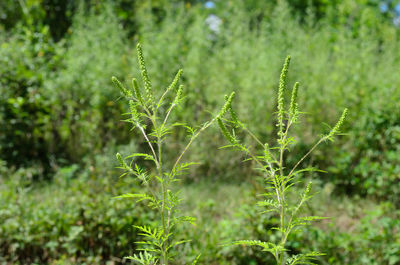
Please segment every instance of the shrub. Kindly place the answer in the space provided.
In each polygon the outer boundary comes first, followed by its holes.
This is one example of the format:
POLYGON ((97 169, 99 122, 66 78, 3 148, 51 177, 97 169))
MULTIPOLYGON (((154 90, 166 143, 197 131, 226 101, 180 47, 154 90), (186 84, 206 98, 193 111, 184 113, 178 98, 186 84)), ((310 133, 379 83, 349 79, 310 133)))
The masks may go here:
POLYGON ((352 146, 347 145, 339 154, 336 160, 338 164, 336 167, 332 167, 332 171, 342 177, 335 179, 331 179, 333 183, 350 193, 356 193, 390 201, 397 205, 400 203, 398 196, 400 189, 398 178, 400 174, 399 144, 400 140, 400 113, 397 104, 391 104, 389 103, 385 106, 366 106, 365 112, 374 114, 361 117, 353 127, 353 131, 350 135, 352 146))
POLYGON ((6 161, 10 167, 17 166, 38 167, 41 175, 49 169, 51 154, 51 139, 52 133, 50 121, 50 111, 52 103, 45 95, 43 88, 44 81, 56 62, 54 56, 56 47, 49 37, 48 29, 44 28, 40 32, 21 27, 16 29, 14 35, 2 33, 0 40, 0 64, 4 66, 0 78, 0 121, 2 125, 0 129, 0 158, 6 161))
MULTIPOLYGON (((9 170, 7 175, 1 176, 0 182, 0 264, 49 264, 65 262, 65 264, 101 264, 105 261, 116 260, 115 256, 121 256, 128 251, 132 251, 135 247, 131 242, 137 241, 137 235, 130 225, 138 220, 152 220, 152 215, 144 212, 140 205, 131 210, 132 204, 125 201, 109 200, 113 194, 126 191, 124 187, 112 181, 106 181, 105 175, 101 178, 86 177, 79 171, 77 166, 63 167, 55 177, 54 184, 50 185, 36 182, 30 183, 25 181, 26 175, 30 174, 29 170, 19 170, 13 173, 9 170)), ((126 181, 125 186, 130 185, 126 181)))
POLYGON ((59 163, 63 164, 61 158, 70 163, 81 163, 83 157, 91 159, 94 154, 98 154, 107 144, 113 142, 117 144, 127 140, 126 135, 120 126, 113 123, 113 119, 120 116, 119 112, 124 106, 118 101, 113 92, 112 86, 108 80, 108 76, 115 72, 124 73, 124 69, 129 69, 129 62, 125 56, 125 34, 112 10, 111 5, 100 5, 99 10, 93 9, 85 10, 82 5, 74 19, 73 27, 69 30, 70 34, 65 45, 59 50, 59 54, 62 58, 61 64, 52 77, 47 79, 45 83, 45 90, 53 102, 51 120, 57 143, 57 156, 59 163))

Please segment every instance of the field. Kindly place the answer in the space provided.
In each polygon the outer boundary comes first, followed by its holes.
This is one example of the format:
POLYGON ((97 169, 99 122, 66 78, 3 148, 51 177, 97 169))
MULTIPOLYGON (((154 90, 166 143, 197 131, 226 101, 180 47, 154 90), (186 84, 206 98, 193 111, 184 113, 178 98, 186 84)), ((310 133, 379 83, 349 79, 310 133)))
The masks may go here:
POLYGON ((251 265, 262 264, 344 264, 391 265, 400 264, 400 30, 400 2, 352 0, 334 1, 313 0, 229 1, 137 1, 133 0, 27 1, 4 0, 0 5, 0 264, 145 264, 150 265, 213 264, 251 265))

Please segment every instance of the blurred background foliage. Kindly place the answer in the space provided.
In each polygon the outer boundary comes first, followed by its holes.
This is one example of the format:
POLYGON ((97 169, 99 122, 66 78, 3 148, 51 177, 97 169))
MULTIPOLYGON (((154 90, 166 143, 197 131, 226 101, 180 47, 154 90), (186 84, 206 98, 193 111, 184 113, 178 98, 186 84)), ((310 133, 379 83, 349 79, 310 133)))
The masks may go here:
MULTIPOLYGON (((316 190, 320 192, 320 204, 309 205, 309 211, 322 211, 333 218, 332 223, 321 223, 295 235, 291 249, 296 254, 311 247, 327 253, 318 264, 399 264, 400 250, 399 222, 400 166, 400 34, 400 1, 360 0, 193 1, 85 0, 2 0, 0 7, 0 264, 118 264, 123 256, 133 253, 137 236, 130 224, 145 219, 151 221, 153 216, 138 205, 110 198, 126 189, 137 189, 130 179, 118 180, 114 152, 140 151, 147 147, 121 121, 126 108, 109 79, 113 74, 127 83, 139 74, 134 47, 137 41, 142 41, 153 86, 163 88, 180 67, 184 69, 183 83, 187 92, 187 101, 172 119, 201 123, 222 103, 224 94, 236 90, 238 114, 265 140, 274 132, 273 112, 280 67, 287 53, 294 59, 288 80, 301 82, 300 104, 307 113, 294 135, 298 141, 289 163, 296 161, 312 143, 313 136, 329 130, 323 123, 333 124, 344 107, 350 108, 350 117, 344 130, 348 133, 333 145, 326 145, 305 162, 326 169, 330 173, 312 176, 319 180, 316 190)), ((193 239, 192 244, 183 245, 181 251, 187 259, 178 262, 184 264, 203 251, 202 264, 260 264, 269 260, 252 249, 222 248, 219 243, 234 239, 275 237, 267 229, 273 221, 273 214, 260 217, 258 208, 250 206, 260 191, 260 184, 241 155, 217 149, 224 143, 217 128, 211 128, 196 142, 187 159, 201 162, 185 179, 182 189, 187 199, 184 210, 198 218, 198 226, 184 230, 181 234, 193 239)), ((169 143, 171 152, 185 143, 182 131, 169 143)))

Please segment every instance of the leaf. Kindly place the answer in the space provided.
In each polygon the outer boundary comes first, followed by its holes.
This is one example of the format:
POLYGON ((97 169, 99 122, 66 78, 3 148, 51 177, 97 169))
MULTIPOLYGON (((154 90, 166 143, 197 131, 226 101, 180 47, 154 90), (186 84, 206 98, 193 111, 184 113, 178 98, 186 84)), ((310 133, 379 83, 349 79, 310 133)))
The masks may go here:
MULTIPOLYGON (((139 251, 144 251, 157 253, 161 253, 162 251, 158 249, 144 248, 137 248, 139 249, 135 249, 139 251)), ((135 243, 137 243, 136 241, 135 243)))
POLYGON ((324 253, 316 252, 311 252, 309 253, 294 255, 288 259, 286 264, 288 265, 303 264, 316 264, 311 261, 315 260, 315 257, 326 255, 324 253))
POLYGON ((192 263, 191 265, 196 265, 201 255, 202 254, 199 254, 192 263))
POLYGON ((125 193, 127 194, 123 194, 115 197, 113 198, 138 198, 138 201, 149 199, 147 200, 154 200, 154 198, 153 197, 146 194, 138 193, 125 193))
POLYGON ((144 157, 145 160, 148 160, 155 161, 154 157, 148 154, 142 153, 135 153, 133 154, 128 156, 124 159, 135 157, 144 157))
POLYGON ((158 241, 160 240, 163 233, 162 230, 160 230, 156 228, 155 227, 153 231, 150 227, 144 226, 132 226, 142 232, 138 234, 152 239, 158 241))
POLYGON ((238 245, 255 246, 259 246, 263 248, 264 249, 270 249, 269 245, 271 244, 267 242, 263 242, 258 240, 240 240, 227 244, 228 245, 238 245))
POLYGON ((175 222, 178 223, 187 222, 193 225, 195 225, 196 218, 191 216, 181 216, 177 218, 175 218, 175 222))
POLYGON ((189 138, 194 136, 197 131, 196 129, 190 126, 185 126, 183 127, 187 129, 186 130, 189 135, 188 134, 189 138))
POLYGON ((153 129, 153 130, 149 135, 154 137, 162 139, 164 136, 171 133, 170 126, 165 126, 163 123, 160 127, 153 129))
MULTIPOLYGON (((161 244, 157 242, 149 241, 137 241, 134 243, 138 244, 151 245, 153 245, 159 247, 161 247, 161 244)), ((150 250, 152 251, 159 252, 159 250, 150 250)), ((138 250, 140 250, 139 248, 138 250)))
POLYGON ((276 192, 265 192, 267 193, 258 194, 257 196, 272 197, 276 196, 276 192))
POLYGON ((280 205, 274 200, 271 199, 269 200, 260 201, 256 204, 259 206, 266 207, 270 207, 275 208, 273 209, 279 208, 280 205))
POLYGON ((140 194, 127 193, 125 194, 120 195, 118 196, 113 197, 115 198, 135 198, 139 197, 140 194))
POLYGON ((174 169, 173 167, 172 174, 174 176, 182 175, 184 172, 184 171, 188 170, 191 165, 198 165, 199 163, 194 162, 190 162, 188 163, 184 163, 178 164, 174 169))
POLYGON ((314 221, 321 220, 329 219, 329 217, 311 216, 308 216, 304 217, 296 218, 293 222, 293 226, 308 225, 309 225, 309 223, 314 221))
POLYGON ((157 258, 146 251, 142 252, 141 251, 138 255, 134 254, 133 256, 128 256, 123 258, 126 259, 131 260, 137 263, 144 265, 154 265, 158 264, 158 260, 157 258))
POLYGON ((182 241, 178 241, 170 245, 167 249, 167 251, 172 248, 178 245, 185 243, 191 242, 191 240, 180 240, 182 241))
POLYGON ((304 172, 316 172, 327 173, 326 171, 318 169, 319 168, 310 167, 309 168, 301 169, 294 172, 290 174, 290 176, 294 176, 304 172))
POLYGON ((262 251, 271 253, 271 254, 275 256, 275 253, 278 253, 286 250, 281 246, 270 242, 264 242, 257 240, 240 240, 226 245, 237 245, 254 246, 258 246, 263 248, 262 251))

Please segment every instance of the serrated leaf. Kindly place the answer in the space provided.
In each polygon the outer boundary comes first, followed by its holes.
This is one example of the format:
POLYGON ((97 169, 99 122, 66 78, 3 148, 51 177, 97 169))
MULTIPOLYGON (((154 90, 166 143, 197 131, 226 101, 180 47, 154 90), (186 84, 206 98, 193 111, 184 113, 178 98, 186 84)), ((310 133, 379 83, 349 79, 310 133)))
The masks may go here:
POLYGON ((149 195, 142 193, 127 193, 114 197, 115 198, 135 198, 139 202, 143 200, 149 200, 154 202, 155 200, 155 198, 149 195))
POLYGON ((154 265, 158 264, 158 260, 157 258, 146 251, 142 252, 141 251, 138 255, 136 254, 132 255, 134 256, 129 256, 123 258, 126 259, 131 260, 142 265, 154 265))
POLYGON ((182 241, 178 241, 171 244, 167 249, 167 251, 172 248, 178 245, 186 243, 191 242, 191 240, 180 240, 182 241))
POLYGON ((195 224, 196 218, 191 216, 181 216, 177 218, 175 218, 175 222, 178 223, 184 222, 188 222, 193 225, 195 224))
POLYGON ((287 265, 304 264, 316 264, 312 262, 316 257, 325 255, 324 253, 316 252, 311 252, 309 253, 294 255, 288 259, 286 263, 287 265))
POLYGON ((263 207, 267 207, 278 208, 280 207, 279 203, 272 199, 268 199, 270 200, 266 200, 257 202, 257 205, 263 207))

